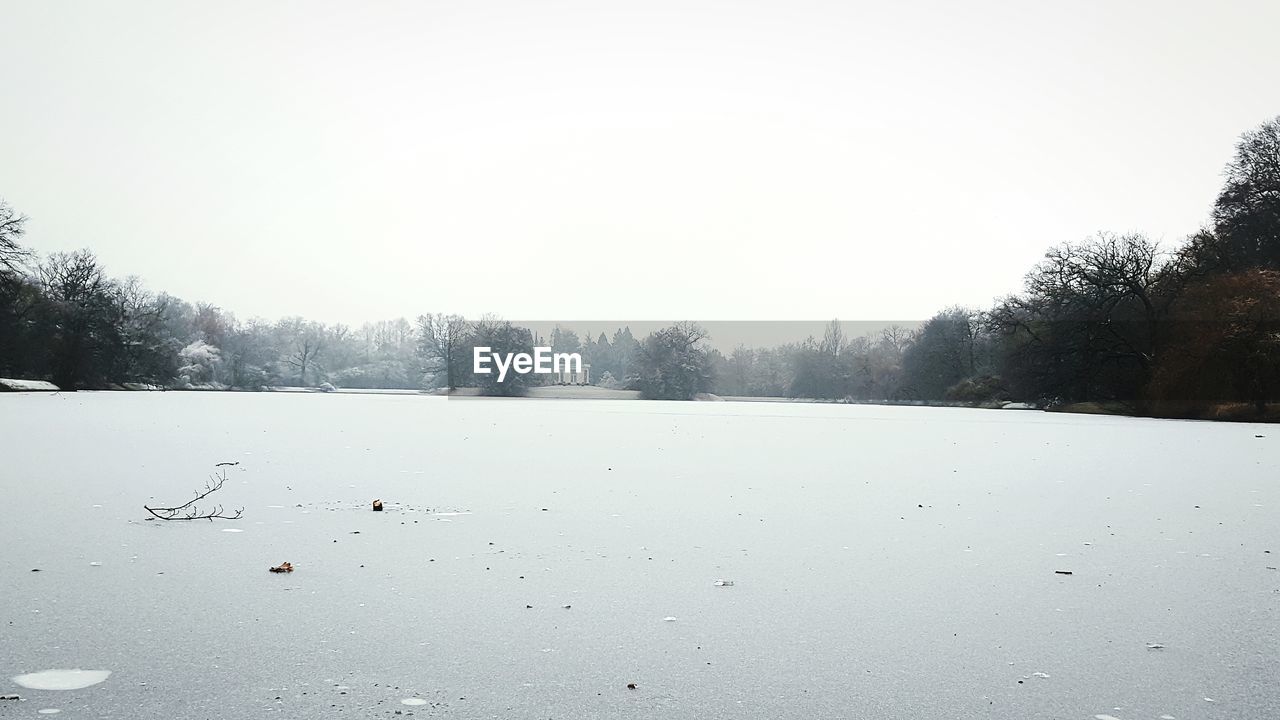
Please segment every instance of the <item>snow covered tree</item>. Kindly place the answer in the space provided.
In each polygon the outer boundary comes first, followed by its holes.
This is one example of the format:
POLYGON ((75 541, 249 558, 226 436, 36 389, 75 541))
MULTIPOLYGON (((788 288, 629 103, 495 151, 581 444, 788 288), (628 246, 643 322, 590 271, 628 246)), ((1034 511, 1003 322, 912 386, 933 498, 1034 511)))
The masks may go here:
POLYGON ((651 334, 639 346, 633 362, 632 374, 629 378, 629 387, 641 391, 642 397, 649 399, 689 400, 699 393, 710 391, 712 379, 710 354, 703 344, 708 337, 705 329, 695 323, 681 322, 651 334))
POLYGON ((217 367, 221 365, 222 360, 220 350, 216 347, 207 343, 203 340, 196 340, 184 347, 179 353, 179 357, 182 364, 178 369, 179 379, 185 384, 197 384, 209 382, 214 379, 217 367))

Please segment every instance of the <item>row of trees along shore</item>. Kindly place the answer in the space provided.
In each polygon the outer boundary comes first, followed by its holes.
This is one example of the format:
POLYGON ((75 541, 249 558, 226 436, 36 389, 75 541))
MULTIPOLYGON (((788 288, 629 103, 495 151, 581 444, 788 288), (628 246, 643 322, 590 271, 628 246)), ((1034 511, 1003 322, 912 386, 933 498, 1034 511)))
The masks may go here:
POLYGON ((703 327, 682 322, 637 339, 627 327, 585 338, 559 326, 545 339, 502 319, 433 314, 347 327, 302 319, 242 320, 217 307, 150 291, 135 277, 113 279, 90 250, 39 256, 21 244, 29 220, 0 200, 0 377, 50 380, 62 389, 136 387, 260 389, 279 386, 398 388, 474 387, 491 394, 522 394, 546 376, 509 376, 505 382, 470 372, 473 346, 488 346, 499 352, 530 352, 535 344, 548 344, 557 352, 579 352, 592 369, 592 383, 606 388, 638 390, 644 398, 687 399, 701 393, 868 402, 904 402, 997 405, 1007 401, 1173 417, 1274 418, 1280 389, 1280 123, 1280 116, 1241 136, 1207 224, 1176 247, 1165 251, 1141 234, 1102 234, 1054 248, 1028 273, 1023 290, 984 309, 949 307, 915 328, 892 327, 875 336, 848 337, 834 320, 822 337, 768 348, 737 347, 727 354, 711 347, 703 327))

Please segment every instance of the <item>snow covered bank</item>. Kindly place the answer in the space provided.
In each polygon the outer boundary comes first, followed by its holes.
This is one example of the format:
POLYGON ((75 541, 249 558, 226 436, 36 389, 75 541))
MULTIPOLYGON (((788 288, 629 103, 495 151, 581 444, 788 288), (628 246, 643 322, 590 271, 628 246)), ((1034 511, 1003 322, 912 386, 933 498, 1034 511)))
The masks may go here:
POLYGON ((59 390, 58 386, 46 381, 0 378, 0 392, 30 392, 34 391, 51 392, 55 392, 59 390))

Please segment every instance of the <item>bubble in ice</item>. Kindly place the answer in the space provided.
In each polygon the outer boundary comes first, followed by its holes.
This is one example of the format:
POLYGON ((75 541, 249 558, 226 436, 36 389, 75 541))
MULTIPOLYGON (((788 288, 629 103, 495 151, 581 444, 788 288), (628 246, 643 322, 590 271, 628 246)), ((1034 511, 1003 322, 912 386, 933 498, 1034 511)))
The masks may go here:
POLYGON ((419 698, 406 698, 401 700, 401 704, 409 706, 418 706, 427 704, 426 700, 419 698))
POLYGON ((37 711, 39 715, 40 714, 48 715, 57 714, 61 712, 61 710, 56 708, 45 708, 37 711))
POLYGON ((244 530, 237 528, 226 528, 221 530, 222 532, 229 533, 240 533, 244 530))
POLYGON ((43 671, 16 676, 12 678, 13 682, 25 688, 37 690, 75 690, 85 688, 105 681, 112 671, 69 669, 51 669, 43 671))

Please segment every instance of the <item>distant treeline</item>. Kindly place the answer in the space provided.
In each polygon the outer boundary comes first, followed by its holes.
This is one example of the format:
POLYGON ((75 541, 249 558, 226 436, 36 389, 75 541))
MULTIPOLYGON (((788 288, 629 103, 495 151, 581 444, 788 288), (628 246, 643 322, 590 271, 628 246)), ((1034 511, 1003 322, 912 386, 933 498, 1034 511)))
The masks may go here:
POLYGON ((847 337, 834 320, 822 337, 770 348, 739 347, 726 354, 710 347, 704 328, 681 322, 638 340, 626 326, 593 338, 559 326, 545 339, 501 319, 432 314, 349 327, 291 318, 277 322, 241 321, 222 309, 150 292, 135 278, 112 280, 89 250, 38 257, 20 244, 28 220, 0 200, 0 376, 50 380, 64 389, 109 387, 133 382, 175 387, 258 389, 286 385, 385 388, 478 387, 493 394, 520 394, 547 376, 508 376, 506 382, 471 373, 472 347, 487 346, 498 352, 530 352, 536 344, 583 355, 595 386, 638 390, 647 398, 688 399, 699 393, 877 402, 948 402, 981 405, 1018 401, 1044 406, 1079 404, 1168 417, 1264 417, 1280 394, 1280 117, 1242 135, 1208 224, 1177 247, 1165 252, 1141 234, 1103 234, 1052 249, 1027 276, 1024 291, 999 300, 991 309, 947 308, 913 331, 894 326, 873 337, 847 337))

